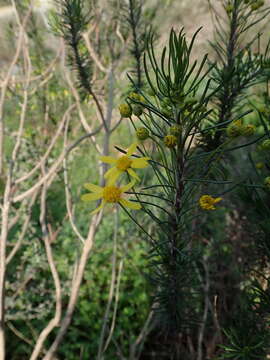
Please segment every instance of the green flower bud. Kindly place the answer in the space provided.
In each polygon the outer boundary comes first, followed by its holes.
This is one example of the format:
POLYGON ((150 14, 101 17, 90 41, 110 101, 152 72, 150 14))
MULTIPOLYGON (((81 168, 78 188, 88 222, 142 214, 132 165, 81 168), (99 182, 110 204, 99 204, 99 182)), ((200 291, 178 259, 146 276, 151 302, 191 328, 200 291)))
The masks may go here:
POLYGON ((253 124, 249 124, 247 125, 243 125, 241 131, 241 135, 244 136, 248 137, 254 135, 254 134, 256 131, 256 129, 254 125, 253 124))
POLYGON ((142 106, 137 104, 138 105, 134 105, 133 108, 133 114, 136 116, 141 116, 143 112, 143 108, 142 106))
POLYGON ((144 100, 144 99, 140 94, 133 92, 132 91, 129 95, 129 99, 130 98, 137 101, 143 102, 144 100))
POLYGON ((170 134, 177 136, 181 133, 181 129, 182 130, 180 125, 174 125, 172 126, 171 126, 169 130, 170 134))
POLYGON ((255 163, 257 164, 255 165, 257 169, 262 169, 264 167, 264 163, 262 162, 257 162, 259 163, 255 163))
POLYGON ((269 191, 270 189, 270 176, 266 177, 264 180, 264 184, 267 188, 269 191))
POLYGON ((235 121, 227 127, 226 132, 228 137, 233 138, 237 137, 241 135, 242 135, 242 122, 241 120, 237 120, 235 121))
POLYGON ((174 148, 177 144, 177 137, 173 135, 166 135, 163 140, 166 147, 170 148, 174 148))
POLYGON ((270 150, 270 139, 267 139, 265 140, 261 143, 260 148, 262 150, 270 150))
POLYGON ((138 139, 144 141, 142 140, 147 140, 145 139, 149 138, 149 131, 148 129, 144 127, 141 127, 136 130, 136 134, 138 139))
POLYGON ((131 117, 132 113, 132 108, 129 104, 125 103, 121 104, 120 104, 118 108, 121 116, 123 118, 127 118, 131 117))

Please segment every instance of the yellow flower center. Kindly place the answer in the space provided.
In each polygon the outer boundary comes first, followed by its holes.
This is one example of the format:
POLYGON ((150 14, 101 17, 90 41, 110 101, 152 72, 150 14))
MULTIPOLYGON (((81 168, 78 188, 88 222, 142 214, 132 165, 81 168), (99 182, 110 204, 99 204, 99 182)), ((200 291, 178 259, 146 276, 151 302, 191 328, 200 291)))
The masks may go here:
POLYGON ((132 162, 128 156, 124 155, 125 156, 122 156, 117 160, 116 165, 117 169, 124 171, 126 171, 130 166, 132 162))
POLYGON ((121 198, 121 192, 120 188, 119 188, 115 186, 105 186, 103 190, 103 198, 106 202, 113 203, 118 203, 121 198))

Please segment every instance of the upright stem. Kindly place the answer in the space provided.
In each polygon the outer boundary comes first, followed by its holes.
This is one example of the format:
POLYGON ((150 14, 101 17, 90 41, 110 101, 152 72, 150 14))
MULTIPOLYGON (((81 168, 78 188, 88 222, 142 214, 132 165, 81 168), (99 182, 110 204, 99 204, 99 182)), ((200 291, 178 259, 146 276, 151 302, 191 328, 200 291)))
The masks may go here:
MULTIPOLYGON (((226 50, 226 64, 223 69, 223 73, 225 73, 226 78, 229 71, 233 71, 234 67, 235 59, 234 57, 235 53, 237 38, 238 16, 238 8, 235 1, 232 13, 232 17, 230 23, 230 27, 229 38, 226 50)), ((224 89, 222 95, 219 99, 220 104, 219 119, 219 123, 223 123, 225 121, 230 119, 235 100, 235 95, 234 90, 232 86, 232 81, 230 76, 229 80, 228 77, 224 83, 224 89)), ((222 131, 217 131, 215 135, 213 143, 217 146, 219 145, 220 139, 222 135, 222 131)))
MULTIPOLYGON (((138 88, 141 88, 142 84, 142 78, 141 59, 141 52, 139 47, 137 30, 138 26, 138 22, 139 20, 135 18, 134 8, 134 4, 135 5, 133 0, 129 0, 129 7, 130 19, 132 30, 132 35, 133 39, 134 47, 133 53, 136 61, 136 65, 137 83, 138 88)), ((140 11, 140 9, 137 10, 140 11)))
POLYGON ((177 163, 175 176, 176 184, 176 192, 174 206, 174 219, 172 222, 172 228, 170 242, 170 257, 171 289, 170 299, 171 306, 172 316, 175 322, 175 331, 179 330, 178 329, 178 322, 177 307, 179 302, 178 300, 179 296, 178 291, 178 264, 177 259, 179 251, 179 222, 179 218, 181 210, 181 200, 184 189, 184 186, 182 181, 183 175, 183 159, 181 153, 181 147, 178 145, 176 159, 176 165, 177 163))

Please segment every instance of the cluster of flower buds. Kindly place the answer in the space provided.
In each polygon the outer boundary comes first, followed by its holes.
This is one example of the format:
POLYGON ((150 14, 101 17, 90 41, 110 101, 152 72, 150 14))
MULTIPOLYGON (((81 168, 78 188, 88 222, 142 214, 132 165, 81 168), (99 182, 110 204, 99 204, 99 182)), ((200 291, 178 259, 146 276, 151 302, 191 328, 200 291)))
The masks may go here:
POLYGON ((256 127, 252 124, 243 124, 242 120, 240 119, 233 121, 227 128, 226 130, 227 136, 231 138, 235 138, 241 136, 249 137, 254 135, 256 131, 256 127))
POLYGON ((141 103, 130 104, 126 102, 119 105, 118 109, 122 118, 129 118, 133 115, 132 114, 138 117, 142 115, 143 113, 143 106, 144 105, 140 104, 144 102, 144 98, 140 95, 137 93, 133 92, 129 94, 128 98, 129 98, 138 102, 140 102, 141 103))

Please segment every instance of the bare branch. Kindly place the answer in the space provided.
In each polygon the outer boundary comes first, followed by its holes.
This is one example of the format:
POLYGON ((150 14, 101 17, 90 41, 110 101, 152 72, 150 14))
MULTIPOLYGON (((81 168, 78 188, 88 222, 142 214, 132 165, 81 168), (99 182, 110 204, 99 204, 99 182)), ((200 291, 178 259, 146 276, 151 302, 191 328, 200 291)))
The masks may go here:
POLYGON ((85 268, 91 249, 92 249, 94 237, 101 220, 102 216, 102 212, 98 213, 99 214, 94 215, 90 224, 88 235, 83 247, 82 253, 79 262, 77 271, 74 275, 74 279, 71 288, 71 292, 66 314, 65 315, 60 326, 60 328, 55 340, 51 346, 43 360, 52 360, 53 356, 60 344, 70 324, 76 304, 85 268))
MULTIPOLYGON (((65 157, 63 162, 64 176, 65 189, 66 199, 66 206, 70 223, 72 228, 74 232, 78 237, 81 241, 83 244, 85 241, 85 239, 81 234, 73 220, 73 212, 72 203, 68 179, 67 166, 67 157, 65 157)), ((66 126, 65 129, 64 144, 64 148, 68 147, 67 146, 67 132, 69 121, 68 121, 66 126)))
MULTIPOLYGON (((45 181, 42 189, 41 198, 41 203, 40 208, 41 206, 40 220, 46 252, 48 262, 53 279, 55 288, 55 314, 53 319, 51 319, 47 326, 43 329, 38 338, 34 349, 31 355, 30 360, 36 360, 41 352, 43 344, 52 330, 58 325, 61 318, 62 307, 61 292, 61 285, 59 277, 54 261, 51 247, 46 222, 46 202, 47 186, 45 181)), ((43 169, 44 172, 44 166, 43 169)))

